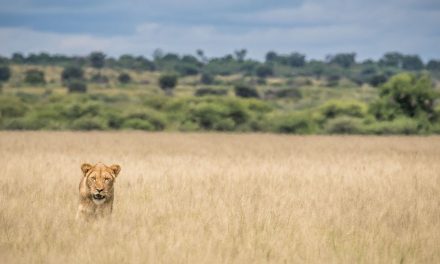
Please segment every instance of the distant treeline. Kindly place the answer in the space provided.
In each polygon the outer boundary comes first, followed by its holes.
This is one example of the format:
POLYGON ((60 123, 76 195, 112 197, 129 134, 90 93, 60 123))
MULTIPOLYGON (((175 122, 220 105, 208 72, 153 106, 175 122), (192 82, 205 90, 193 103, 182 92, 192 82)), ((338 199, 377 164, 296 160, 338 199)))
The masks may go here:
POLYGON ((440 59, 431 59, 426 63, 417 55, 409 55, 396 52, 385 53, 379 60, 372 60, 356 61, 356 53, 341 53, 327 56, 324 60, 307 60, 305 54, 294 52, 287 54, 281 54, 271 51, 267 53, 263 62, 245 57, 247 53, 246 49, 239 50, 221 57, 208 58, 202 50, 197 50, 196 55, 181 55, 174 53, 165 53, 158 49, 154 53, 151 59, 141 56, 123 55, 117 58, 107 56, 102 52, 93 52, 87 56, 69 56, 57 54, 42 53, 25 55, 21 53, 15 53, 9 57, 0 57, 0 64, 18 64, 72 66, 92 66, 98 68, 104 67, 120 69, 126 69, 142 71, 160 71, 173 72, 181 76, 195 75, 199 74, 222 75, 242 74, 246 76, 256 76, 262 78, 273 76, 291 77, 300 76, 308 76, 316 78, 325 77, 329 79, 337 80, 343 77, 347 78, 358 84, 366 83, 375 86, 384 82, 391 76, 402 71, 416 71, 427 70, 433 72, 440 72, 440 59))

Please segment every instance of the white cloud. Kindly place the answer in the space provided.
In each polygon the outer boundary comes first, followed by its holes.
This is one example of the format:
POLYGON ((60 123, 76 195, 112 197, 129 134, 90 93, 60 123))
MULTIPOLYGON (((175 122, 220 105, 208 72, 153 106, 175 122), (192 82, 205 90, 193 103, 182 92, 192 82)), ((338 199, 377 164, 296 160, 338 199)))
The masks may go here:
POLYGON ((84 55, 95 50, 100 50, 112 56, 116 56, 126 53, 150 56, 157 47, 169 52, 192 53, 199 48, 203 49, 208 56, 221 56, 241 48, 247 48, 251 57, 262 59, 267 51, 272 50, 285 53, 294 51, 298 51, 306 54, 308 58, 316 58, 323 59, 325 55, 340 52, 357 52, 360 59, 371 57, 378 58, 385 52, 395 50, 407 53, 425 54, 425 58, 430 58, 438 55, 436 46, 440 43, 440 38, 421 34, 414 38, 403 35, 399 32, 385 34, 379 29, 366 28, 357 24, 340 24, 297 27, 269 27, 253 28, 240 32, 224 31, 212 26, 165 25, 156 23, 146 23, 137 26, 134 34, 126 36, 97 36, 86 34, 66 34, 43 32, 25 28, 0 28, 0 54, 7 55, 17 51, 24 52, 45 52, 84 55))

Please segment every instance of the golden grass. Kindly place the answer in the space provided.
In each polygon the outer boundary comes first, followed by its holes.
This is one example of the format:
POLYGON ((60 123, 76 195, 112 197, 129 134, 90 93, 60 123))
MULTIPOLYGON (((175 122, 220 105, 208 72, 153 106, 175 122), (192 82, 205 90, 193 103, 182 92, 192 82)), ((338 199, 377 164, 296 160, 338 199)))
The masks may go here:
POLYGON ((187 134, 125 132, 110 133, 33 132, 21 133, 7 132, 0 135, 0 263, 293 263, 440 263, 440 137, 308 137, 269 135, 187 134), (120 163, 122 170, 116 184, 116 197, 112 219, 98 224, 78 225, 74 220, 77 204, 77 188, 81 176, 80 167, 81 162, 120 163))

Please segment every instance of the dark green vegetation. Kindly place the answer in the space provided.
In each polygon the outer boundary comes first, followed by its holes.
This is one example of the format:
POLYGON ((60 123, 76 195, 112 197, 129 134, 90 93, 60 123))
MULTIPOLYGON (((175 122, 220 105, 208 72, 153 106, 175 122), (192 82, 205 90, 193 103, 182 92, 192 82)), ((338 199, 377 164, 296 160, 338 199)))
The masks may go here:
POLYGON ((440 60, 431 60, 425 64, 418 56, 401 54, 394 52, 385 54, 379 61, 368 60, 357 63, 355 53, 336 54, 327 57, 325 61, 309 60, 301 53, 279 54, 269 51, 264 62, 246 59, 246 49, 220 58, 207 58, 200 49, 196 55, 165 54, 158 49, 152 60, 139 56, 123 55, 117 59, 108 57, 103 52, 95 52, 85 57, 69 57, 61 55, 31 54, 27 56, 17 53, 10 58, 0 57, 0 82, 2 89, 0 96, 0 129, 9 130, 105 130, 134 129, 152 131, 172 130, 185 131, 251 131, 308 134, 417 134, 440 133, 440 111, 437 81, 440 77, 440 60))

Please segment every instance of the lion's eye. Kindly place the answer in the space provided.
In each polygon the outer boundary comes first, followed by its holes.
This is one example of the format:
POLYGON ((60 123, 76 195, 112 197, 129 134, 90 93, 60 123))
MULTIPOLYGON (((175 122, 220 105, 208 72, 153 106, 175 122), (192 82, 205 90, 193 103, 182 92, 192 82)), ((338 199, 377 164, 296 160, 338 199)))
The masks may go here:
POLYGON ((96 178, 94 177, 90 178, 93 180, 91 181, 96 181, 96 178))
POLYGON ((111 180, 109 178, 105 178, 105 182, 109 183, 108 182, 111 180))

